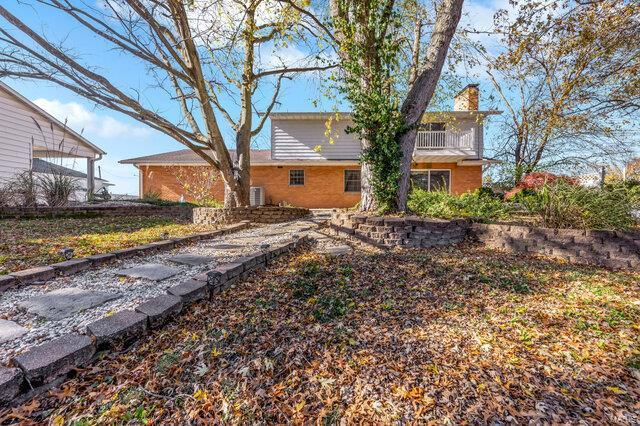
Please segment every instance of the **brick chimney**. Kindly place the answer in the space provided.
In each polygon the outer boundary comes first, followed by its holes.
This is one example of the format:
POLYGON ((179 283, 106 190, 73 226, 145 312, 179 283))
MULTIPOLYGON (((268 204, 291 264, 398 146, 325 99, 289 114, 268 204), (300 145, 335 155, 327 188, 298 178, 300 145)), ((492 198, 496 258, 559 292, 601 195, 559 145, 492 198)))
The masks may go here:
POLYGON ((479 103, 479 91, 478 84, 469 84, 457 94, 454 98, 454 111, 478 111, 479 103))

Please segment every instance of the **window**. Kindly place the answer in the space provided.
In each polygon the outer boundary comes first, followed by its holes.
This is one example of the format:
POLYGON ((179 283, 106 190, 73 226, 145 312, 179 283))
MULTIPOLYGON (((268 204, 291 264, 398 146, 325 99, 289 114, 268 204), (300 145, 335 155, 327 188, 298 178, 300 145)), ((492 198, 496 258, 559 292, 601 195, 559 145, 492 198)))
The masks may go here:
POLYGON ((361 177, 360 170, 344 170, 344 192, 361 192, 361 177))
POLYGON ((305 183, 305 177, 304 170, 289 170, 289 185, 292 186, 303 186, 305 183))
POLYGON ((443 191, 450 192, 451 170, 412 170, 410 175, 412 186, 431 191, 443 191))

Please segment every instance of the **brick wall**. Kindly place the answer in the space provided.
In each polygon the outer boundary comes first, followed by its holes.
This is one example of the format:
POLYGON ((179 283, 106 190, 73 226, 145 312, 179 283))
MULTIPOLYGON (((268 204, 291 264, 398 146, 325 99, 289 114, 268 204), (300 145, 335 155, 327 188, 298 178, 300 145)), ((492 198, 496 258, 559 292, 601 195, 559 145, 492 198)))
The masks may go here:
MULTIPOLYGON (((261 187, 265 188, 265 203, 275 205, 283 203, 304 208, 347 208, 355 206, 360 200, 360 192, 344 192, 344 170, 359 169, 358 165, 346 166, 283 166, 271 165, 267 166, 253 165, 251 169, 251 186, 261 187), (289 186, 289 173, 292 169, 305 171, 305 184, 301 186, 289 186)), ((176 201, 183 196, 186 201, 193 201, 176 178, 178 166, 141 166, 142 180, 142 192, 146 193, 151 191, 159 193, 161 198, 176 201)), ((456 195, 479 188, 482 183, 482 166, 459 166, 455 163, 414 163, 412 169, 440 169, 451 170, 451 191, 456 195)), ((221 179, 218 179, 213 187, 212 194, 215 199, 223 201, 224 187, 221 179)), ((199 166, 183 166, 203 170, 207 168, 199 166)))
MULTIPOLYGON (((179 201, 183 196, 185 201, 194 201, 187 191, 184 189, 183 184, 179 182, 177 175, 180 168, 187 170, 186 175, 196 175, 200 172, 205 172, 211 170, 211 167, 203 166, 140 166, 140 172, 142 175, 142 195, 151 192, 157 192, 163 200, 179 201)), ((220 176, 215 182, 211 191, 213 198, 220 201, 224 201, 224 185, 220 176)))
POLYGON ((246 207, 227 209, 202 207, 193 209, 193 220, 195 224, 203 224, 208 225, 230 223, 248 220, 254 223, 274 223, 285 222, 307 216, 310 213, 308 209, 283 207, 246 207))
POLYGON ((59 217, 80 217, 84 216, 88 217, 99 216, 117 217, 126 216, 160 216, 183 220, 191 220, 193 207, 187 205, 167 206, 160 206, 138 205, 132 202, 130 206, 88 206, 76 207, 72 206, 66 207, 46 207, 24 208, 20 207, 0 208, 0 218, 36 218, 59 217))
POLYGON ((251 171, 252 175, 252 186, 265 187, 265 202, 272 204, 279 204, 285 202, 290 205, 307 208, 346 208, 355 206, 360 201, 360 192, 344 192, 344 170, 359 169, 358 165, 352 166, 253 166, 251 171), (305 170, 305 184, 301 186, 289 186, 289 170, 305 170))
POLYGON ((593 264, 614 269, 640 269, 640 232, 599 231, 587 230, 539 228, 525 226, 475 223, 471 225, 470 231, 478 240, 488 246, 518 252, 536 253, 552 257, 562 258, 572 263, 585 264, 593 264))
POLYGON ((376 245, 388 247, 429 247, 456 244, 464 240, 467 232, 468 222, 464 220, 448 220, 426 219, 415 217, 385 217, 369 216, 348 212, 333 212, 330 225, 335 232, 348 235, 352 238, 376 245))

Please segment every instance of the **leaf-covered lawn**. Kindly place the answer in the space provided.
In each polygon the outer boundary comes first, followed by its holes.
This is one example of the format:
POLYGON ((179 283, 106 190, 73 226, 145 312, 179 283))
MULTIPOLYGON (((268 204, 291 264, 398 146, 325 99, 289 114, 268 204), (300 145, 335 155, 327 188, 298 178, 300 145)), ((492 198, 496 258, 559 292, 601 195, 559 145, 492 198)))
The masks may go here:
POLYGON ((158 217, 130 216, 132 217, 104 217, 75 219, 71 218, 19 220, 15 219, 0 219, 0 274, 53 263, 64 260, 59 253, 60 249, 66 247, 73 248, 77 257, 90 255, 147 243, 161 239, 161 234, 165 232, 174 237, 205 231, 210 228, 195 226, 187 222, 158 217))
POLYGON ((640 275, 566 265, 470 247, 377 254, 357 253, 338 260, 309 252, 283 260, 257 276, 216 297, 215 301, 196 305, 176 323, 156 333, 128 352, 103 360, 53 392, 5 414, 4 420, 16 419, 85 425, 135 422, 165 424, 317 422, 324 424, 363 422, 449 423, 542 422, 639 424, 640 411, 640 275))

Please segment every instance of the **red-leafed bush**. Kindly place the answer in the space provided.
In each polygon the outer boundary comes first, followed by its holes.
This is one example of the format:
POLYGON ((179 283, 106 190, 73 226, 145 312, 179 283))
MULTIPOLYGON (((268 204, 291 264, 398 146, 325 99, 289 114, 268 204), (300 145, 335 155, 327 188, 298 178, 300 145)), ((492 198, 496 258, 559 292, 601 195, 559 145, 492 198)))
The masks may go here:
POLYGON ((526 175, 523 178, 516 186, 505 194, 505 199, 510 199, 523 190, 528 189, 536 190, 541 188, 547 184, 553 183, 557 181, 561 181, 571 185, 576 185, 578 180, 565 176, 557 175, 546 172, 534 172, 526 175))

